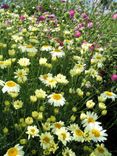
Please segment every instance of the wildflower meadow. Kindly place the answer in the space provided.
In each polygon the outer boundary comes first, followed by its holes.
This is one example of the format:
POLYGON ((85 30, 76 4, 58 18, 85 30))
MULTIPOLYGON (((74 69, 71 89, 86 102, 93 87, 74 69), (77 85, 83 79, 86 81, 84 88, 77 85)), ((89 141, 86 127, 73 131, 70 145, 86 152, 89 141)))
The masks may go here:
POLYGON ((87 4, 80 0, 73 1, 65 0, 61 0, 51 1, 53 0, 31 1, 26 0, 24 1, 15 1, 7 3, 1 3, 0 12, 0 156, 88 156, 117 156, 116 143, 112 140, 117 137, 116 133, 117 117, 117 31, 117 17, 116 2, 113 2, 108 10, 104 11, 102 8, 103 4, 99 3, 91 8, 87 4))

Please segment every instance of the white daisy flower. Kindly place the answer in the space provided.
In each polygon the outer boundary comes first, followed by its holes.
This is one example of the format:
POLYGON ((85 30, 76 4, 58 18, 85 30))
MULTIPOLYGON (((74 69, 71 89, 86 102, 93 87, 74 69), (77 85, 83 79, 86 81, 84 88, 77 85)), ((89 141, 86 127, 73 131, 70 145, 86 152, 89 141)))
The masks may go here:
POLYGON ((19 92, 20 90, 20 86, 13 81, 7 81, 2 89, 2 91, 3 93, 8 92, 8 93, 13 92, 19 92))
POLYGON ((48 79, 51 78, 52 78, 52 74, 48 73, 49 74, 40 75, 39 79, 45 84, 47 84, 48 79))
POLYGON ((76 128, 72 130, 73 138, 73 140, 80 142, 84 142, 85 138, 84 137, 84 132, 77 126, 78 127, 74 127, 76 128))
POLYGON ((56 81, 61 84, 68 84, 69 81, 65 78, 67 77, 61 74, 57 74, 55 77, 56 81))
POLYGON ((57 58, 62 57, 65 55, 65 54, 61 48, 57 48, 59 49, 54 49, 49 53, 53 56, 51 57, 59 57, 57 58))
POLYGON ((58 137, 58 141, 59 139, 66 147, 67 141, 68 143, 71 139, 70 133, 67 131, 65 127, 63 127, 59 129, 56 129, 55 133, 58 137))
POLYGON ((20 58, 18 62, 19 65, 25 67, 29 66, 30 64, 30 60, 27 58, 20 58))
POLYGON ((48 78, 45 84, 47 85, 45 86, 50 86, 51 88, 55 88, 57 83, 56 79, 52 77, 51 77, 49 78, 48 78))
POLYGON ((111 156, 113 155, 109 152, 108 151, 105 147, 104 144, 99 145, 98 143, 97 146, 93 152, 92 152, 90 156, 94 156, 92 155, 99 156, 111 156))
POLYGON ((86 115, 84 119, 84 121, 83 119, 81 123, 83 124, 83 127, 87 127, 93 124, 93 125, 96 124, 97 125, 98 123, 98 125, 102 123, 96 121, 98 118, 97 114, 93 112, 89 112, 91 111, 87 112, 86 111, 86 115))
POLYGON ((43 51, 51 51, 53 49, 52 46, 48 45, 43 45, 40 50, 43 51))
POLYGON ((104 131, 103 128, 101 126, 94 124, 91 125, 85 128, 84 132, 89 134, 90 139, 95 142, 103 142, 108 139, 106 137, 108 136, 105 129, 104 131))
POLYGON ((39 136, 39 128, 38 130, 37 126, 28 126, 27 129, 26 134, 28 134, 28 139, 30 139, 30 137, 35 138, 33 137, 39 136))
POLYGON ((44 148, 42 149, 46 149, 49 148, 51 144, 54 140, 54 137, 49 133, 51 132, 44 132, 46 133, 42 133, 40 136, 40 138, 41 146, 44 148))
POLYGON ((62 94, 58 93, 52 93, 52 94, 48 96, 48 101, 50 104, 55 106, 56 107, 63 106, 64 105, 66 100, 65 99, 62 94))
POLYGON ((21 146, 18 144, 13 147, 8 149, 6 154, 3 156, 24 156, 24 151, 22 150, 23 146, 21 146))
POLYGON ((106 100, 107 99, 112 99, 114 102, 117 97, 117 95, 112 92, 108 91, 106 91, 100 95, 106 100))
POLYGON ((76 156, 75 152, 74 152, 70 149, 68 147, 65 149, 64 150, 62 153, 62 156, 76 156))

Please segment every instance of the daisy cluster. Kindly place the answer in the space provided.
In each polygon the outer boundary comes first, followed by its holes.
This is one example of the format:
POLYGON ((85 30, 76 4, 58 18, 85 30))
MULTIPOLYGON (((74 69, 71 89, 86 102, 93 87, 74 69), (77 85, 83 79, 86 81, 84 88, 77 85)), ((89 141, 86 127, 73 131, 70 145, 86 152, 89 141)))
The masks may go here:
MULTIPOLYGON (((117 94, 113 86, 108 85, 102 73, 109 58, 109 53, 107 49, 107 44, 99 42, 93 35, 93 33, 97 33, 98 23, 86 12, 81 7, 78 11, 77 7, 72 10, 73 4, 66 1, 61 1, 58 7, 63 12, 59 15, 49 11, 35 10, 34 15, 28 15, 23 9, 20 13, 18 10, 0 9, 0 26, 1 30, 0 47, 0 119, 1 126, 0 127, 1 132, 0 137, 0 155, 9 156, 29 156, 36 155, 40 156, 45 155, 68 156, 77 156, 81 155, 92 156, 111 156, 111 154, 105 147, 104 143, 107 139, 106 125, 103 125, 102 116, 106 116, 108 108, 111 104, 116 102, 117 94), (105 88, 104 83, 108 86, 105 88)), ((96 34, 96 38, 100 38, 100 34, 96 34)), ((114 81, 117 81, 115 73, 114 81)))

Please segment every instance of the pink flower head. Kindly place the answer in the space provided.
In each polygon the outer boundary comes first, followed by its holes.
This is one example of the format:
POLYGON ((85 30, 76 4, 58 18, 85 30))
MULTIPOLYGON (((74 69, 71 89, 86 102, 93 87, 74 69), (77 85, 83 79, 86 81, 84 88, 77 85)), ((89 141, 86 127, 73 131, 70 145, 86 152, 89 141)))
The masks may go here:
POLYGON ((74 35, 77 39, 78 38, 83 34, 79 31, 76 31, 74 35))
POLYGON ((26 20, 25 19, 25 16, 22 15, 18 18, 22 21, 26 20))
POLYGON ((93 44, 88 48, 92 51, 95 49, 95 45, 93 44))
POLYGON ((46 17, 45 19, 45 16, 39 16, 38 19, 38 21, 45 21, 46 17))
POLYGON ((113 81, 117 81, 117 74, 112 74, 111 77, 112 82, 113 81))
POLYGON ((42 12, 43 11, 43 7, 41 6, 36 6, 36 10, 42 12))
POLYGON ((70 10, 69 12, 70 18, 73 18, 75 13, 75 11, 74 10, 70 10))
POLYGON ((89 18, 87 14, 86 13, 82 13, 83 14, 81 16, 86 20, 90 19, 89 18))
POLYGON ((112 19, 116 20, 117 18, 117 13, 115 13, 114 15, 113 13, 112 19))
POLYGON ((0 7, 4 9, 9 9, 9 5, 8 4, 4 4, 0 7))
POLYGON ((92 28, 93 26, 93 22, 89 22, 87 25, 88 28, 92 28))

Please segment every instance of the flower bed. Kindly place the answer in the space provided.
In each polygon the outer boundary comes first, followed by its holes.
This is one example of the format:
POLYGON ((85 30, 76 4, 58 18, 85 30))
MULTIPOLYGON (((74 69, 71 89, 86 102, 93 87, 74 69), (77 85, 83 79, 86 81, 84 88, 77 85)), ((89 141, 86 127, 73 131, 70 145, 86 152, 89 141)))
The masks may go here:
POLYGON ((0 8, 0 30, 1 34, 0 45, 0 121, 1 124, 0 129, 0 155, 9 156, 30 156, 34 155, 39 156, 47 155, 66 156, 110 156, 112 155, 105 146, 104 143, 108 138, 108 127, 111 125, 110 121, 114 124, 114 119, 109 121, 105 121, 105 114, 108 118, 108 112, 112 106, 116 105, 117 92, 116 85, 117 80, 116 65, 116 49, 115 45, 116 25, 117 14, 111 14, 104 15, 96 10, 92 13, 88 13, 81 3, 53 2, 48 3, 48 5, 43 2, 39 7, 33 7, 33 14, 27 10, 16 7, 13 8, 8 6, 0 8))

